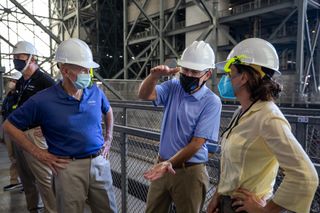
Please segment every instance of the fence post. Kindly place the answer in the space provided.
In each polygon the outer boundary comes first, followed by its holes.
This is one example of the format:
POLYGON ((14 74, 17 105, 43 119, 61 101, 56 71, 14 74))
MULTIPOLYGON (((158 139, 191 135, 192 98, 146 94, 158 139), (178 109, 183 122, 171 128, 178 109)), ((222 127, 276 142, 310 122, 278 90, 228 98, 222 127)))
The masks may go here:
POLYGON ((307 147, 307 127, 309 120, 310 119, 306 116, 298 116, 297 120, 296 131, 296 137, 299 142, 305 151, 306 151, 307 147))
MULTIPOLYGON (((128 188, 127 169, 127 139, 128 141, 127 134, 125 133, 121 133, 121 187, 122 207, 122 213, 127 213, 127 206, 128 188)), ((125 126, 127 125, 127 108, 125 107, 123 108, 122 121, 122 125, 125 126)))

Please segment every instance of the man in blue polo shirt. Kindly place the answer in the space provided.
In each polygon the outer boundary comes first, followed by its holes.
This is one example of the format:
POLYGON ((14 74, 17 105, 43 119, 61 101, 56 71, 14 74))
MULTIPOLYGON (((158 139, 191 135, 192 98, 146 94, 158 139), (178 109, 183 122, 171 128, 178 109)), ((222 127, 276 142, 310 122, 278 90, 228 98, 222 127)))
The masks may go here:
MULTIPOLYGON (((24 189, 28 211, 32 213, 44 212, 49 213, 56 213, 56 202, 52 187, 52 172, 50 168, 30 155, 14 143, 14 149, 17 165, 17 169, 24 189)), ((49 87, 53 86, 55 82, 49 75, 42 71, 37 62, 37 51, 34 45, 26 41, 19 41, 13 48, 12 54, 13 56, 13 61, 15 69, 22 73, 22 77, 16 82, 16 102, 12 107, 14 109, 18 108, 31 97, 37 93, 49 87)), ((23 129, 30 139, 32 143, 45 150, 47 146, 46 142, 42 135, 39 127, 35 126, 29 126, 28 129, 23 129)))
POLYGON ((211 90, 206 87, 205 83, 211 76, 212 69, 214 68, 214 53, 209 44, 202 41, 195 41, 188 47, 184 51, 181 58, 178 62, 179 68, 170 68, 164 65, 161 65, 151 69, 150 75, 142 82, 139 92, 139 98, 147 100, 152 100, 155 105, 164 105, 164 116, 161 129, 161 134, 158 163, 148 170, 144 175, 145 178, 152 181, 148 192, 146 213, 158 212, 167 212, 172 201, 173 201, 178 212, 191 213, 200 212, 204 203, 208 185, 208 176, 205 164, 208 160, 208 153, 206 142, 217 142, 220 123, 221 105, 221 101, 211 90), (155 86, 161 76, 167 76, 180 71, 180 80, 174 79, 155 86))
POLYGON ((55 58, 62 74, 63 80, 54 86, 32 97, 23 105, 8 117, 4 125, 5 131, 9 133, 21 147, 38 159, 49 166, 55 174, 54 179, 54 188, 56 195, 58 212, 78 213, 83 211, 87 200, 93 213, 112 212, 117 212, 115 198, 112 186, 112 180, 109 160, 106 157, 109 151, 112 138, 113 120, 113 114, 109 102, 102 91, 94 84, 89 87, 91 81, 89 69, 100 67, 93 60, 91 51, 86 43, 78 39, 72 38, 61 43, 57 50, 55 58), (44 151, 33 145, 20 129, 25 129, 36 124, 40 126, 48 144, 48 152, 44 151), (106 134, 103 138, 101 122, 104 114, 106 129, 106 134))

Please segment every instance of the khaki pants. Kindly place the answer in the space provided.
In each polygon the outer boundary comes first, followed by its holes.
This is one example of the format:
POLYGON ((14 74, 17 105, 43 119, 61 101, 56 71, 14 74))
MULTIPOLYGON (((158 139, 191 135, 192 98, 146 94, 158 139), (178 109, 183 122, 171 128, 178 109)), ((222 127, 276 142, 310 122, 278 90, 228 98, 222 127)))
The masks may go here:
POLYGON ((7 148, 8 156, 10 160, 11 163, 10 168, 10 184, 16 184, 20 183, 19 178, 19 176, 17 170, 16 160, 14 152, 13 142, 9 136, 5 132, 4 134, 4 140, 7 148))
POLYGON ((68 164, 66 169, 59 170, 57 176, 54 176, 54 181, 57 203, 57 208, 59 213, 83 213, 86 201, 87 201, 91 209, 92 213, 113 213, 117 212, 116 202, 112 183, 112 179, 109 160, 105 159, 101 156, 93 158, 81 159, 73 160, 68 164))
MULTIPOLYGON (((44 205, 44 212, 47 213, 56 213, 56 201, 55 196, 53 192, 52 179, 52 172, 50 168, 46 165, 35 158, 30 154, 29 153, 24 151, 23 153, 31 171, 34 175, 39 192, 44 205)), ((41 130, 39 127, 28 130, 24 132, 30 140, 31 141, 37 146, 42 149, 48 148, 45 139, 42 135, 41 130)))
POLYGON ((35 158, 30 154, 29 153, 24 151, 25 158, 32 172, 35 177, 39 192, 44 205, 44 212, 47 213, 56 213, 56 201, 55 196, 53 192, 52 181, 52 172, 50 168, 35 158))
POLYGON ((201 212, 205 199, 208 186, 208 174, 206 168, 204 164, 199 164, 184 168, 176 169, 175 168, 176 174, 174 175, 167 173, 161 178, 155 181, 151 182, 149 189, 147 198, 147 202, 146 213, 167 213, 172 202, 175 204, 177 213, 197 213, 201 212))

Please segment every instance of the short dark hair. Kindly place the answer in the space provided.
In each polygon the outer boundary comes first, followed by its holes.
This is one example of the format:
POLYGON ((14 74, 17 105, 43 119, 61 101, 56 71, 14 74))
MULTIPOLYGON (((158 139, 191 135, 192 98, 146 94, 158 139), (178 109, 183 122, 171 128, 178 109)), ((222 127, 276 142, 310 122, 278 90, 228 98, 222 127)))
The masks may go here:
MULTIPOLYGON (((248 76, 248 81, 246 85, 247 89, 251 95, 250 98, 253 101, 257 100, 266 101, 276 100, 279 96, 281 91, 282 91, 282 87, 279 83, 274 81, 270 76, 271 75, 266 75, 263 77, 261 77, 260 73, 252 67, 247 65, 235 64, 234 65, 237 69, 238 73, 246 73, 248 76)), ((264 70, 268 68, 266 68, 261 69, 264 70)))

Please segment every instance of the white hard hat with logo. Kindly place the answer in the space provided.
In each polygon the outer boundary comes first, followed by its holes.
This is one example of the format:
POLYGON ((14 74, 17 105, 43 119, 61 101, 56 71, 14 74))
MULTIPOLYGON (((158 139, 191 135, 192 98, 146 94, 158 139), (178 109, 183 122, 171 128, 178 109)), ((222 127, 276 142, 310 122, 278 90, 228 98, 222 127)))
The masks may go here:
POLYGON ((18 54, 22 54, 37 55, 37 51, 34 45, 29 42, 25 41, 20 41, 13 47, 13 51, 10 53, 13 55, 18 54))
POLYGON ((215 56, 214 52, 208 43, 207 43, 203 41, 194 41, 192 44, 185 49, 181 57, 181 59, 179 59, 177 63, 179 66, 198 71, 206 71, 211 68, 215 68, 215 56))
POLYGON ((3 78, 11 79, 15 80, 19 80, 22 76, 21 72, 17 72, 15 71, 10 74, 4 75, 3 78))
POLYGON ((242 64, 247 65, 255 65, 267 68, 272 70, 279 75, 281 74, 279 71, 279 60, 278 55, 273 45, 267 41, 259 38, 250 38, 242 41, 235 46, 229 54, 226 61, 220 62, 216 64, 217 68, 226 72, 229 72, 230 65, 234 63, 242 64))
POLYGON ((56 52, 55 59, 53 59, 57 62, 78 65, 87 68, 98 68, 99 66, 100 65, 93 61, 93 58, 92 53, 88 45, 83 41, 79 39, 75 38, 71 38, 62 42, 61 43, 58 47, 56 52))

